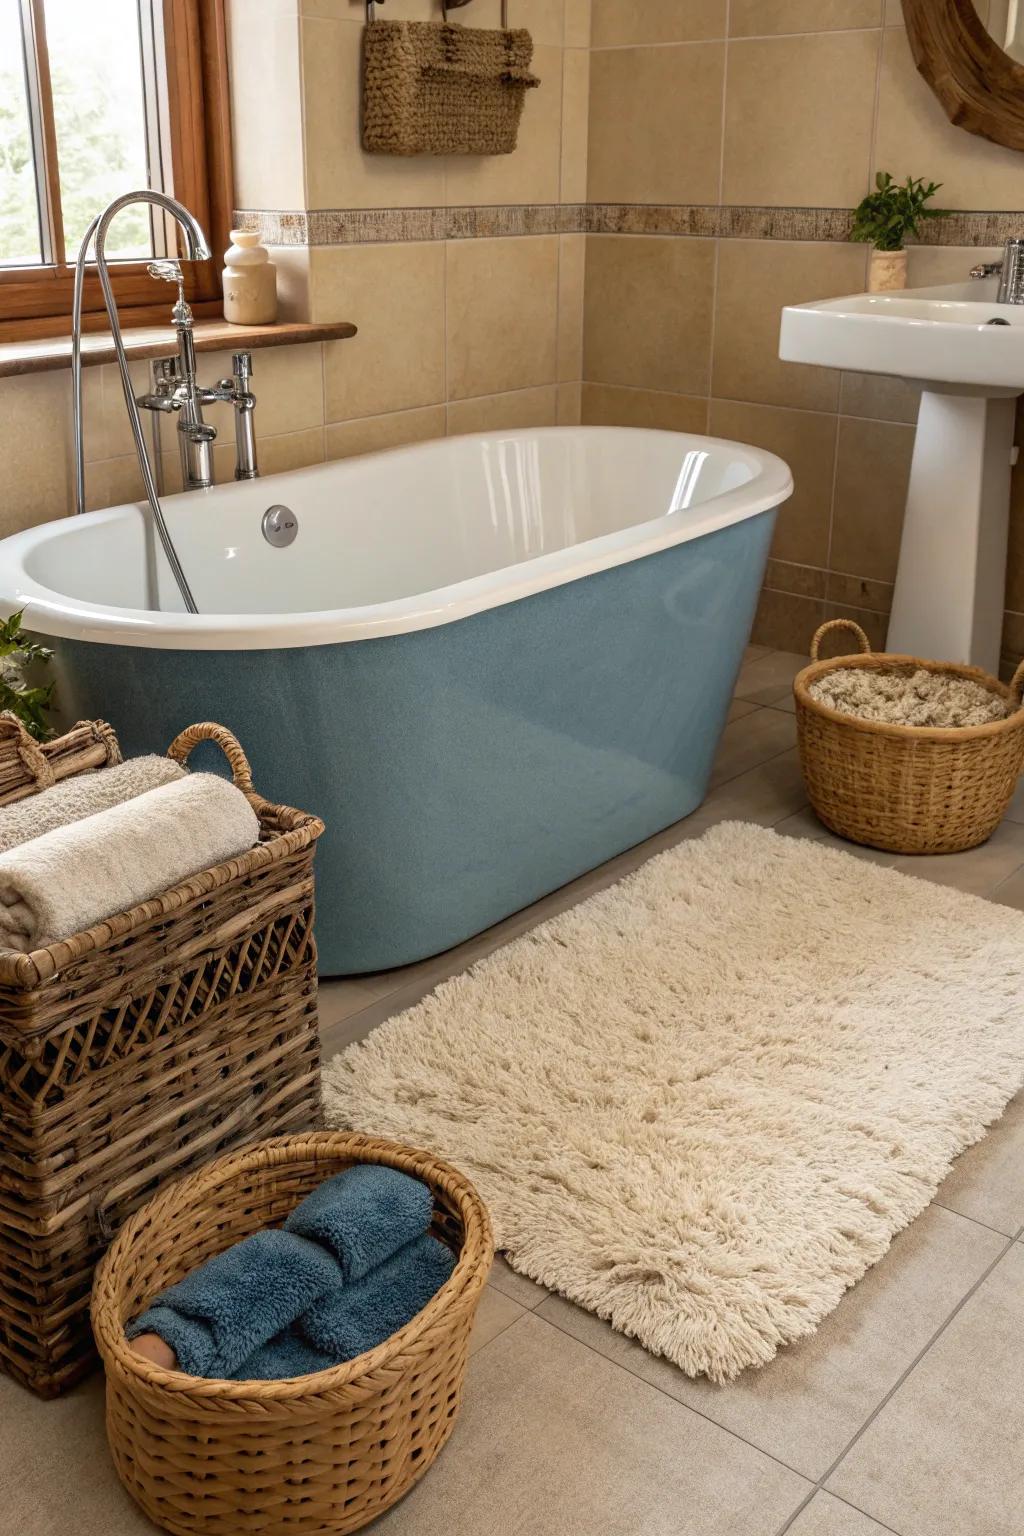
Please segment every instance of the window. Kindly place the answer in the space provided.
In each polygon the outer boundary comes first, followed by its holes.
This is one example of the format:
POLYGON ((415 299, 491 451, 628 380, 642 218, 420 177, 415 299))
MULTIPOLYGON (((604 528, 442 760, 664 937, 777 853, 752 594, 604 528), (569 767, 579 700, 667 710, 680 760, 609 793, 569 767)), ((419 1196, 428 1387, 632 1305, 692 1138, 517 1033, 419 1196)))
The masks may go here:
MULTIPOLYGON (((69 328, 74 266, 83 235, 95 215, 118 194, 145 186, 174 194, 201 220, 215 254, 225 248, 231 213, 230 160, 223 0, 0 0, 0 340, 58 334, 69 328)), ((157 210, 141 205, 126 210, 110 225, 106 250, 124 323, 143 323, 166 317, 167 303, 146 272, 145 261, 177 250, 175 226, 157 210)), ((187 265, 190 299, 199 315, 219 311, 218 262, 187 265)), ((101 330, 107 325, 98 283, 92 275, 85 288, 86 327, 101 330)))

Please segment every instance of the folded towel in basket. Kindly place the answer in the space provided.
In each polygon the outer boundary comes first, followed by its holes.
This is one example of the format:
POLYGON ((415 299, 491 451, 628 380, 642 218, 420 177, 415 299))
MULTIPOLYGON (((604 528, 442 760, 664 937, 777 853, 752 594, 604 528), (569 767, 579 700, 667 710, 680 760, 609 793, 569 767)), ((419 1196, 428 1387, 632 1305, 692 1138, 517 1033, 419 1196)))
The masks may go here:
POLYGON ((260 1348, 232 1373, 231 1379, 240 1381, 253 1380, 283 1380, 315 1373, 331 1368, 341 1362, 310 1345, 295 1329, 289 1329, 271 1340, 260 1348))
POLYGON ((198 872, 250 849, 258 840, 259 822, 246 797, 228 781, 211 774, 190 774, 0 853, 0 947, 27 952, 70 936, 158 894, 198 872))
POLYGON ((376 1347, 412 1320, 453 1273, 456 1258, 443 1242, 426 1233, 415 1239, 358 1282, 326 1293, 299 1318, 295 1329, 318 1350, 338 1363, 376 1347))
POLYGON ((221 1379, 231 1377, 255 1352, 285 1330, 320 1297, 341 1285, 340 1269, 333 1256, 319 1245, 290 1233, 269 1229, 254 1234, 220 1254, 159 1295, 153 1305, 126 1329, 129 1339, 155 1332, 175 1351, 179 1370, 194 1375, 221 1379))
POLYGON ((412 1240, 427 1231, 432 1218, 433 1202, 430 1188, 420 1180, 391 1167, 371 1164, 358 1164, 322 1183, 294 1210, 285 1223, 285 1229, 318 1242, 330 1249, 340 1264, 345 1283, 358 1282, 412 1240))
POLYGON ((75 822, 185 776, 185 769, 169 758, 156 755, 135 758, 113 766, 74 775, 26 798, 0 808, 0 853, 45 834, 55 828, 75 822))

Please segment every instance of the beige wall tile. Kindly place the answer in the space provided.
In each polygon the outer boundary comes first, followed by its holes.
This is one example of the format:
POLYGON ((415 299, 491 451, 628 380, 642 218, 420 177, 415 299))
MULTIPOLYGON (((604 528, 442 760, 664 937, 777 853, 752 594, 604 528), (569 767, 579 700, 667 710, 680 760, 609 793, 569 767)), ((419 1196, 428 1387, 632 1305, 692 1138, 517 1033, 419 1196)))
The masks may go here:
POLYGON ((561 156, 562 86, 562 49, 555 47, 536 47, 532 67, 542 84, 527 92, 515 152, 508 155, 446 157, 438 163, 443 166, 445 182, 444 200, 448 205, 538 202, 555 204, 559 199, 561 156))
POLYGON ((974 210, 1020 208, 1024 178, 1020 154, 957 128, 948 121, 943 108, 915 68, 905 31, 895 28, 885 30, 874 163, 876 169, 889 169, 901 177, 911 165, 915 173, 943 183, 936 201, 945 207, 974 210))
MULTIPOLYGON (((289 347, 259 349, 253 355, 252 389, 257 398, 256 424, 258 432, 265 421, 268 434, 293 433, 310 427, 321 426, 324 421, 323 351, 321 344, 304 343, 289 347)), ((233 407, 224 407, 228 414, 229 430, 233 430, 233 407)), ((230 360, 226 372, 230 373, 230 360)))
POLYGON ((762 590, 750 638, 752 643, 798 654, 807 654, 813 633, 824 620, 825 610, 824 601, 766 588, 762 590))
POLYGON ((910 287, 923 287, 968 281, 971 268, 978 263, 1002 259, 1003 247, 944 247, 923 245, 909 247, 907 252, 908 260, 907 282, 910 287))
POLYGON ((101 461, 87 466, 85 504, 88 511, 140 500, 145 497, 145 489, 137 457, 134 453, 101 461))
POLYGON ((445 406, 435 405, 426 408, 404 411, 328 425, 325 430, 325 453, 328 460, 338 459, 364 453, 380 451, 410 443, 441 437, 445 432, 445 406))
POLYGON ((444 170, 439 158, 368 155, 360 148, 361 72, 362 25, 347 21, 326 20, 306 17, 301 24, 307 206, 314 208, 384 208, 442 204, 444 197, 444 170))
POLYGON ((229 8, 228 28, 235 205, 245 208, 299 208, 305 206, 302 117, 302 89, 300 81, 299 26, 294 7, 284 14, 263 6, 243 9, 237 2, 229 8))
POLYGON ((848 31, 735 42, 729 45, 728 84, 725 117, 724 183, 723 198, 726 203, 810 206, 854 206, 866 192, 880 31, 848 31))
POLYGON ((778 357, 779 315, 783 305, 863 291, 866 272, 866 251, 855 245, 802 242, 721 240, 719 252, 712 390, 714 396, 813 409, 836 410, 840 377, 836 371, 783 362, 778 357))
POLYGON ((582 235, 559 236, 558 338, 557 353, 557 376, 560 382, 582 379, 585 259, 586 251, 586 237, 582 235))
POLYGON ((0 423, 2 427, 2 446, 0 450, 0 537, 67 514, 70 509, 71 481, 70 373, 62 371, 0 379, 0 423))
POLYGON ((829 573, 820 568, 786 562, 773 557, 768 560, 764 584, 774 590, 788 592, 807 597, 825 597, 829 573))
POLYGON ((584 339, 584 378, 596 382, 615 383, 682 394, 704 394, 708 387, 714 278, 714 241, 642 237, 592 236, 587 238, 584 339))
POLYGON ((591 0, 565 0, 564 43, 567 48, 572 47, 589 48, 591 41, 591 0))
POLYGON ((839 409, 843 415, 864 417, 912 424, 916 423, 920 401, 921 387, 911 381, 882 375, 844 372, 842 376, 839 409))
POLYGON ((590 54, 586 49, 565 49, 563 56, 563 72, 560 201, 565 202, 583 202, 587 199, 590 54))
POLYGON ((307 321, 311 318, 310 297, 310 251, 308 247, 267 247, 277 270, 278 319, 292 321, 307 321))
MULTIPOLYGON (((524 27, 531 33, 535 46, 562 45, 565 31, 565 0, 508 0, 508 26, 515 28, 524 27)), ((463 13, 468 19, 467 25, 479 25, 471 10, 463 13)))
POLYGON ((721 42, 651 48, 630 48, 593 52, 591 60, 588 166, 589 199, 601 202, 713 203, 718 197, 725 48, 721 42))
POLYGON ((725 34, 727 0, 593 0, 592 17, 592 46, 596 48, 613 47, 629 44, 653 44, 723 38, 725 34))
POLYGON ((572 383, 559 384, 557 388, 556 409, 556 420, 558 425, 580 425, 582 418, 582 384, 577 381, 572 383))
POLYGON ((318 427, 295 432, 266 436, 258 444, 258 455, 261 474, 271 476, 322 462, 325 456, 323 427, 318 427))
POLYGON ((557 391, 554 385, 472 399, 450 402, 447 407, 447 435, 508 429, 554 426, 557 419, 557 391))
POLYGON ((873 611, 887 616, 892 606, 893 584, 838 572, 829 572, 826 597, 830 600, 840 605, 873 611))
POLYGON ((726 401, 713 400, 710 407, 710 431, 714 435, 760 447, 778 455, 790 466, 794 481, 793 497, 779 508, 771 554, 778 560, 822 567, 827 563, 837 429, 835 416, 726 401))
POLYGON ((447 242, 445 301, 448 399, 459 399, 555 382, 557 333, 558 236, 454 241, 447 242))
POLYGON ((730 0, 729 29, 732 36, 763 36, 879 26, 882 20, 883 0, 730 0))
POLYGON ((915 430, 905 425, 844 418, 840 420, 830 565, 834 570, 887 582, 895 578, 915 430))
POLYGON ((439 242, 404 243, 314 249, 313 254, 314 313, 318 319, 343 310, 360 327, 355 338, 325 344, 324 360, 326 420, 334 422, 439 402, 444 397, 444 245, 439 242))
POLYGON ((611 425, 697 433, 704 433, 707 429, 707 400, 697 397, 585 382, 582 387, 581 420, 585 425, 611 425))

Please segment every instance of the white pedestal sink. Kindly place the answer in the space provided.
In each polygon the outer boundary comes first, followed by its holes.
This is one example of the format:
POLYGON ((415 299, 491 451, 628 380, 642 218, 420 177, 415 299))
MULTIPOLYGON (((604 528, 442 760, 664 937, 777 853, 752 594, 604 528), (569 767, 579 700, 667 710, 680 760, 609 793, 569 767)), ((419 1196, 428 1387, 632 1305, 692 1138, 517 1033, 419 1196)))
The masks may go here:
POLYGON ((968 661, 997 673, 1003 612, 1015 397, 1024 391, 1024 307, 995 303, 996 279, 888 294, 863 294, 783 309, 779 354, 784 360, 904 377, 922 383, 923 387, 887 648, 943 660, 968 661))

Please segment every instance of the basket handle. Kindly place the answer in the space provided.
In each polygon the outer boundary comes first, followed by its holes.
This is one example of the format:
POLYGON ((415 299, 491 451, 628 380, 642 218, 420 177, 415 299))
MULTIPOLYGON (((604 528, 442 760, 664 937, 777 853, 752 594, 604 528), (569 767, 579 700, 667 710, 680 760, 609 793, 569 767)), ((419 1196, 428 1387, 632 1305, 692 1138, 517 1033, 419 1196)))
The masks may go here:
POLYGON ((1017 695, 1021 702, 1024 703, 1024 659, 1022 659, 1015 671, 1009 684, 1010 691, 1017 695))
POLYGON ((228 760, 234 785, 245 794, 255 794, 250 764, 235 735, 225 727, 213 722, 201 722, 186 728, 176 737, 167 750, 167 756, 184 765, 193 748, 202 741, 209 740, 220 746, 228 760))
POLYGON ((820 643, 829 632, 841 629, 852 630, 858 641, 860 652, 864 654, 870 653, 871 645, 867 635, 860 625, 850 619, 840 618, 825 622, 817 630, 812 639, 810 649, 810 657, 813 662, 818 662, 820 643))
POLYGON ((39 744, 29 733, 21 720, 11 712, 5 711, 0 714, 0 734, 13 737, 18 755, 23 765, 35 782, 37 791, 51 787, 57 780, 50 764, 39 744))

